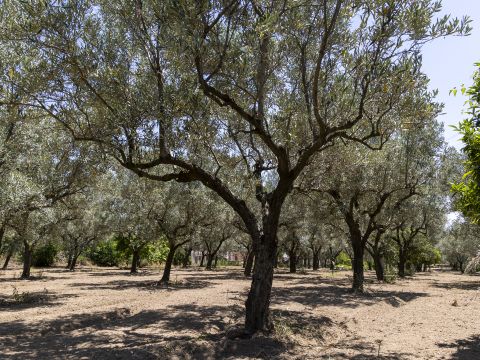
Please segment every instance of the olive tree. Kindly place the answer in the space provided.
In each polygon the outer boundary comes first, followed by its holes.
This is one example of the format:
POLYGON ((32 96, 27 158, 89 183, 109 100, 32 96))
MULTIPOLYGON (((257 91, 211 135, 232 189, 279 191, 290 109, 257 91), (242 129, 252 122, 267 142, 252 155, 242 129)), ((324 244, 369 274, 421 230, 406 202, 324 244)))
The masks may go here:
POLYGON ((375 148, 386 140, 392 128, 398 125, 390 114, 401 112, 409 95, 416 92, 421 45, 434 38, 468 30, 468 22, 444 17, 435 22, 433 18, 441 9, 440 3, 431 1, 388 1, 381 4, 373 0, 281 1, 153 1, 117 2, 98 0, 55 6, 49 3, 8 2, 2 4, 0 16, 3 25, 0 40, 14 54, 20 54, 22 61, 15 64, 26 94, 20 100, 0 99, 1 103, 23 102, 40 108, 65 126, 75 139, 95 143, 137 175, 157 181, 200 182, 220 196, 241 218, 251 238, 256 260, 251 287, 246 304, 245 334, 250 335, 259 330, 271 330, 273 325, 269 309, 281 209, 296 180, 315 155, 343 139, 375 148), (245 201, 251 193, 256 193, 257 203, 245 201))

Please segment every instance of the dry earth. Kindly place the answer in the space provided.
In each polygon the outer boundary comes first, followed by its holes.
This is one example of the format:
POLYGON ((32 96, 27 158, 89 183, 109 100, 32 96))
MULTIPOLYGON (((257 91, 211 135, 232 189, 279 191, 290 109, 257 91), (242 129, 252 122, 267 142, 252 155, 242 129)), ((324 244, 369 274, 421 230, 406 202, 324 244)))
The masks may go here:
POLYGON ((0 272, 0 359, 247 359, 251 358, 282 359, 480 359, 480 277, 471 277, 449 272, 435 272, 423 274, 391 284, 375 284, 370 273, 366 295, 355 296, 348 291, 350 280, 349 273, 311 272, 293 275, 280 271, 275 275, 272 305, 277 332, 269 337, 260 334, 249 340, 229 340, 227 334, 236 330, 242 321, 243 304, 249 284, 238 268, 210 271, 192 269, 173 271, 171 288, 156 287, 160 272, 151 270, 132 276, 125 271, 107 268, 82 268, 73 273, 60 269, 34 270, 37 279, 28 281, 17 280, 21 270, 17 269, 0 272))

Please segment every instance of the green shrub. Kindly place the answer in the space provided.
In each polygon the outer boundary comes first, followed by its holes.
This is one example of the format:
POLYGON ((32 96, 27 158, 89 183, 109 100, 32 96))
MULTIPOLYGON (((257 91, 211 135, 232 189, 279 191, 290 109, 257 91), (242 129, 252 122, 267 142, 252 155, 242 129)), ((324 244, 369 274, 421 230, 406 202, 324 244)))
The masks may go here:
POLYGON ((351 268, 352 265, 351 260, 347 253, 343 251, 337 256, 336 260, 336 264, 337 266, 341 266, 345 268, 351 268))
POLYGON ((168 244, 164 241, 158 241, 158 242, 146 245, 142 252, 142 258, 146 259, 149 264, 153 263, 157 264, 165 262, 169 249, 168 244))
POLYGON ((91 248, 88 254, 88 258, 97 266, 118 266, 122 260, 122 255, 117 249, 117 244, 115 239, 111 239, 106 241, 98 243, 95 247, 91 248))
POLYGON ((35 249, 32 255, 32 265, 36 267, 49 267, 53 265, 58 251, 57 247, 53 243, 49 242, 48 243, 35 249))

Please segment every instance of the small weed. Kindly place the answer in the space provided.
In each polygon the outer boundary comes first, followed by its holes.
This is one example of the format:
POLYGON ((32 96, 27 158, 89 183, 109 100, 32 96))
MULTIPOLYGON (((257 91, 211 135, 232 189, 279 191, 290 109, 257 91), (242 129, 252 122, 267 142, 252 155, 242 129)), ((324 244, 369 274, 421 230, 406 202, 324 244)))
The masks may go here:
POLYGON ((5 304, 14 304, 18 305, 23 304, 29 304, 33 303, 42 302, 47 299, 48 294, 48 290, 46 288, 41 292, 36 293, 32 293, 27 291, 21 293, 14 285, 11 297, 11 301, 6 301, 5 304))
POLYGON ((381 343, 382 345, 383 340, 379 339, 377 339, 376 342, 378 345, 377 353, 377 357, 380 357, 381 343))

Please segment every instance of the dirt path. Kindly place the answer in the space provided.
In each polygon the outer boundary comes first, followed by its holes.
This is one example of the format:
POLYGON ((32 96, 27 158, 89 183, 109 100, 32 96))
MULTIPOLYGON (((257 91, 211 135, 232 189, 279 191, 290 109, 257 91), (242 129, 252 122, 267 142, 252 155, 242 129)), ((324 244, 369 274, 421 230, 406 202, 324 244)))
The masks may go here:
POLYGON ((31 281, 15 280, 21 270, 17 269, 0 272, 0 359, 246 359, 250 358, 285 359, 480 359, 480 277, 471 277, 450 273, 426 273, 392 284, 377 284, 370 280, 365 296, 354 296, 348 292, 350 278, 347 272, 336 273, 322 272, 293 275, 280 271, 275 275, 272 305, 277 334, 270 337, 260 335, 250 340, 228 340, 225 335, 237 329, 242 320, 243 303, 250 282, 242 277, 241 268, 215 271, 177 270, 172 274, 173 285, 167 289, 154 286, 159 277, 159 271, 147 271, 133 277, 123 270, 83 268, 73 274, 58 268, 34 273, 41 278, 31 281))

